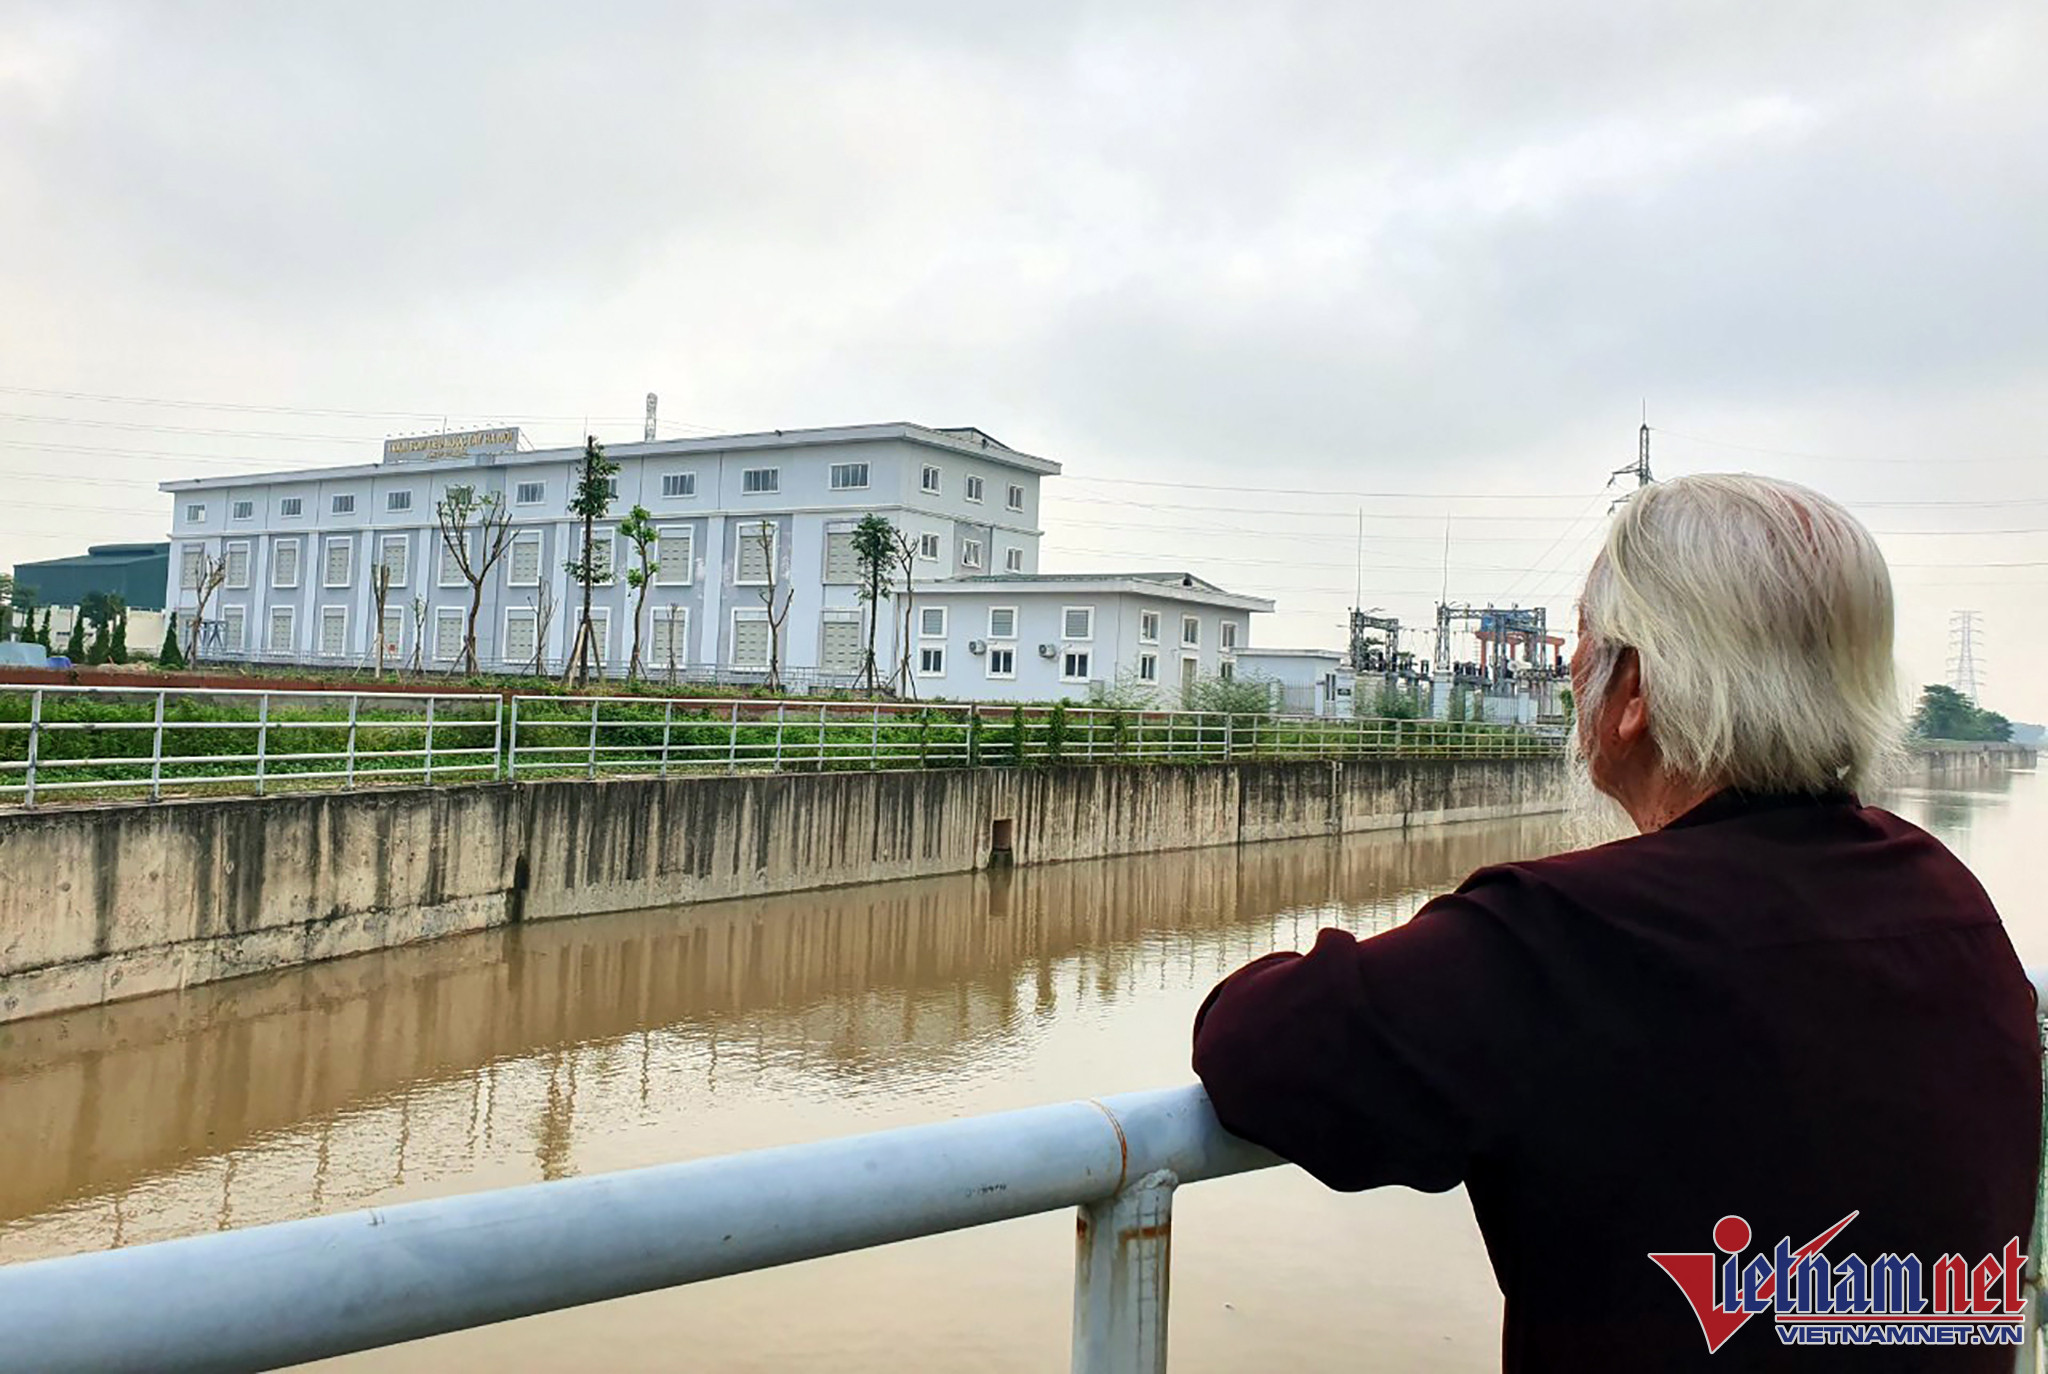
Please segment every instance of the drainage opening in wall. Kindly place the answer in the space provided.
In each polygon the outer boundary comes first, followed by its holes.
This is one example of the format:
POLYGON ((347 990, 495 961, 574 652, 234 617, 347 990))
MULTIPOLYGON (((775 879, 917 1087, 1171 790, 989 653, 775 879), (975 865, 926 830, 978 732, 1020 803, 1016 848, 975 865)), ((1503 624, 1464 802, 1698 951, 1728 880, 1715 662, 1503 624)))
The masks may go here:
POLYGON ((1015 824, 1013 818, 995 818, 991 823, 989 860, 991 865, 1012 863, 1014 855, 1014 834, 1015 824))

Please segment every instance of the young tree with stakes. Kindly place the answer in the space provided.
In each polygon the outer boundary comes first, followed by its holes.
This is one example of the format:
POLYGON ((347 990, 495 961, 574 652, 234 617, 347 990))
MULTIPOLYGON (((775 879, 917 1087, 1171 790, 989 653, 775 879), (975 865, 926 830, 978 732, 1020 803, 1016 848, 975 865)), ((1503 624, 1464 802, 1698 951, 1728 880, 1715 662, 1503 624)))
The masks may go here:
POLYGON ((770 638, 767 676, 764 686, 770 692, 781 691, 780 658, 783 626, 794 598, 794 588, 781 584, 776 554, 776 525, 771 521, 763 520, 756 523, 752 537, 757 540, 763 556, 766 580, 760 590, 767 616, 770 638))
POLYGON ((376 642, 374 680, 381 680, 385 666, 385 660, 388 647, 384 633, 386 610, 393 572, 388 565, 379 561, 372 570, 370 582, 373 605, 373 631, 376 642))
POLYGON ((897 531, 894 552, 895 560, 902 573, 902 630, 899 642, 901 650, 894 679, 900 683, 900 694, 907 699, 915 699, 916 695, 913 662, 916 646, 914 634, 914 577, 918 548, 917 537, 907 532, 897 531))
POLYGON ((863 517, 852 533, 852 542, 860 583, 859 598, 867 609, 867 637, 860 683, 866 691, 873 692, 878 688, 878 666, 876 649, 882 601, 889 598, 893 591, 893 573, 897 544, 897 529, 886 517, 871 513, 863 517))
POLYGON ((635 592, 631 646, 628 669, 628 680, 637 680, 642 672, 642 642, 647 598, 660 564, 652 556, 660 535, 648 510, 636 504, 618 530, 629 543, 634 566, 629 566, 626 575, 629 587, 635 592))
POLYGON ((477 630, 485 584, 493 567, 508 551, 512 535, 511 513, 501 492, 480 493, 469 485, 448 486, 435 508, 443 548, 470 589, 470 602, 466 619, 462 653, 463 673, 471 676, 478 672, 477 630))
POLYGON ((196 601, 192 619, 187 627, 184 657, 187 663, 197 663, 199 642, 208 603, 216 591, 223 585, 227 571, 227 561, 224 555, 214 556, 201 551, 193 585, 196 601))
POLYGON ((596 522, 606 519, 612 497, 610 480, 618 471, 618 465, 606 459, 601 445, 594 436, 587 436, 581 471, 569 504, 570 512, 582 519, 581 556, 564 564, 570 579, 582 587, 580 615, 564 678, 579 686, 589 681, 593 652, 592 587, 611 578, 610 557, 598 558, 594 533, 596 522))

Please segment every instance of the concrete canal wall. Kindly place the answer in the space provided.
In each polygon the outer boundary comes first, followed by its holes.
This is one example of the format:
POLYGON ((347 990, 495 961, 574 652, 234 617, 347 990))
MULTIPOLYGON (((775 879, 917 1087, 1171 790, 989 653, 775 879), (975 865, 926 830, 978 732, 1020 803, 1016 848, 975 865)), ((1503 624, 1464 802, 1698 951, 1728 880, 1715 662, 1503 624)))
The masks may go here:
POLYGON ((1917 741, 1912 748, 1911 762, 1923 781, 1941 785, 2016 769, 2030 769, 2036 766, 2036 751, 2026 746, 2008 743, 1949 741, 1917 741))
POLYGON ((1412 826, 1555 809, 1560 766, 1555 760, 1387 760, 1356 762, 1270 762, 1190 767, 1102 767, 560 781, 191 801, 0 815, 0 1022, 517 922, 972 870, 1001 859, 1030 864, 1412 826))

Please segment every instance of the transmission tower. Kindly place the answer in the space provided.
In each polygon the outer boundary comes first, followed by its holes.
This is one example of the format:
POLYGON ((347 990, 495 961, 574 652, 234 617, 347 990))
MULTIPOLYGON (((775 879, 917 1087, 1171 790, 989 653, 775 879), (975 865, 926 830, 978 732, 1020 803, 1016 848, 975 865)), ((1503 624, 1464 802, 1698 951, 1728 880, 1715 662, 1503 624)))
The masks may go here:
POLYGON ((1974 611, 1954 611, 1950 619, 1948 667, 1951 687, 1975 704, 1979 701, 1980 681, 1976 652, 1978 636, 1978 613, 1974 611))
MULTIPOLYGON (((1634 464, 1613 470, 1607 485, 1611 488, 1618 478, 1635 477, 1637 492, 1654 481, 1650 463, 1650 428, 1647 423, 1646 405, 1644 419, 1640 427, 1638 457, 1634 464)), ((1628 499, 1632 493, 1626 493, 1610 504, 1610 513, 1628 499)))

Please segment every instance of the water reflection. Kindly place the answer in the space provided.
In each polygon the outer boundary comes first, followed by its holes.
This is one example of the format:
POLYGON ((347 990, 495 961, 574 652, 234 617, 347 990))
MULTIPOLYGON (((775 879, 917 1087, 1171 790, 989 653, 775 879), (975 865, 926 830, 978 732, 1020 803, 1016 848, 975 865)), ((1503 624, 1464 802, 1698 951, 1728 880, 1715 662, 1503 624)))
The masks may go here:
POLYGON ((18 1024, 0 1034, 0 1258, 135 1241, 142 1217, 150 1234, 308 1214, 475 1163, 513 1141, 543 1179, 577 1172, 579 1133, 618 1115, 670 1112, 702 1095, 748 1091, 765 1078, 802 1081, 805 1094, 947 1097, 961 1075, 994 1071, 1030 1053, 1032 1025, 1115 1006, 1135 984, 1192 986, 1265 947, 1275 919, 1304 941, 1324 921, 1380 929, 1480 863, 1550 845, 1550 824, 1535 820, 1331 842, 1288 843, 1066 865, 541 924, 18 1024), (675 1078, 687 1067, 699 1080, 685 1092, 675 1078))

